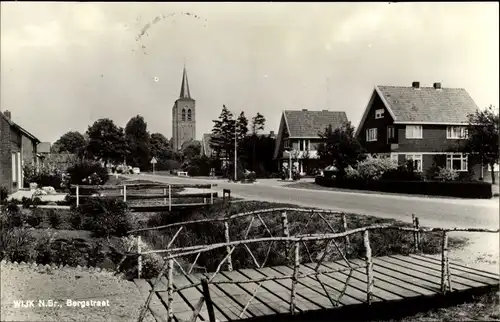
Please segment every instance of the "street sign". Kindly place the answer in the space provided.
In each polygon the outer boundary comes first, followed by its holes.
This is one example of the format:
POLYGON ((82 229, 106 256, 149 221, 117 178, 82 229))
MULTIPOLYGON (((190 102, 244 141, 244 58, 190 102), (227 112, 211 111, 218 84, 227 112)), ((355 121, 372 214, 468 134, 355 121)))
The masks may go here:
POLYGON ((156 164, 157 162, 156 158, 154 157, 153 157, 150 162, 152 164, 156 164))

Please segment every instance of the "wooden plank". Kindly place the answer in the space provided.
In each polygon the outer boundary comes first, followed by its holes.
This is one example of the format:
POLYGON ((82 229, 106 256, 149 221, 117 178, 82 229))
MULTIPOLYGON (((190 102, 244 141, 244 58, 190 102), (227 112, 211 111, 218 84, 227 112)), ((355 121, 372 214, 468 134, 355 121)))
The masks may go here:
MULTIPOLYGON (((450 262, 450 270, 454 270, 471 273, 478 276, 490 278, 498 281, 499 277, 498 272, 492 272, 462 265, 455 262, 450 262)), ((438 263, 438 265, 441 265, 441 260, 428 255, 424 255, 412 254, 409 256, 419 260, 426 261, 432 263, 438 263)))
MULTIPOLYGON (((234 284, 214 284, 218 288, 228 296, 235 302, 241 306, 240 313, 237 315, 240 316, 243 309, 251 298, 251 296, 243 289, 234 284)), ((267 309, 263 312, 260 308, 259 302, 254 299, 252 301, 245 311, 241 318, 245 318, 247 316, 253 317, 266 315, 265 311, 269 311, 267 309)), ((214 277, 213 282, 220 281, 232 281, 225 276, 219 273, 214 277)), ((203 274, 208 280, 213 273, 205 273, 203 274)))
MULTIPOLYGON (((439 291, 433 282, 429 287, 428 283, 420 284, 418 280, 414 278, 398 272, 396 272, 374 264, 373 268, 374 270, 374 277, 375 281, 380 280, 393 284, 398 285, 412 291, 417 292, 422 295, 435 295, 439 291)), ((364 262, 364 261, 358 259, 354 259, 350 261, 354 264, 358 265, 364 262)))
MULTIPOLYGON (((153 294, 149 306, 149 308, 156 321, 161 322, 167 321, 168 314, 166 309, 156 294, 153 294)), ((145 302, 150 293, 150 291, 152 288, 150 284, 146 280, 140 279, 134 279, 133 281, 138 288, 142 296, 141 300, 145 302)))
MULTIPOLYGON (((257 301, 263 305, 258 307, 268 315, 271 315, 279 313, 289 313, 289 302, 285 301, 271 293, 261 286, 257 292, 253 301, 257 301)), ((222 274, 231 280, 236 281, 245 281, 250 280, 238 271, 238 270, 230 271, 223 271, 222 274)), ((258 283, 245 283, 243 284, 236 284, 241 288, 248 292, 251 296, 254 293, 258 283)))
MULTIPOLYGON (((171 309, 173 313, 175 318, 182 320, 188 320, 193 316, 194 310, 184 299, 178 292, 173 292, 173 300, 171 304, 171 309)), ((163 275, 157 286, 157 293, 162 301, 168 306, 168 296, 167 289, 168 281, 163 275)), ((151 285, 157 278, 150 280, 151 285)))
MULTIPOLYGON (((430 263, 418 260, 414 258, 406 256, 398 255, 393 255, 395 256, 386 257, 387 261, 391 260, 396 262, 399 261, 408 265, 418 266, 420 271, 424 271, 429 274, 441 277, 441 267, 434 263, 430 263)), ((482 287, 486 285, 490 285, 491 279, 482 277, 477 277, 470 273, 457 271, 455 272, 450 266, 450 270, 452 283, 459 283, 465 286, 470 287, 482 287)))
MULTIPOLYGON (((330 308, 332 306, 328 298, 324 295, 318 293, 314 291, 309 288, 304 286, 297 283, 295 290, 296 290, 296 295, 295 299, 298 305, 299 301, 301 303, 310 310, 317 310, 330 308)), ((284 275, 269 267, 255 269, 268 277, 280 277, 284 275)), ((291 279, 277 280, 276 282, 289 290, 289 294, 291 294, 292 281, 291 279)))
MULTIPOLYGON (((277 282, 278 281, 263 281, 261 288, 267 289, 267 291, 275 296, 280 298, 288 303, 288 311, 289 313, 290 294, 290 290, 277 282)), ((244 275, 250 279, 258 279, 263 278, 268 276, 254 269, 239 269, 240 273, 244 275)), ((304 312, 310 310, 309 302, 305 302, 299 297, 295 304, 295 308, 300 312, 304 312)))
MULTIPOLYGON (((316 291, 322 294, 325 294, 325 291, 318 280, 315 277, 310 276, 299 279, 299 283, 316 291)), ((336 302, 341 294, 341 290, 338 290, 334 288, 325 281, 325 277, 321 275, 318 275, 320 281, 322 282, 331 298, 336 302)), ((363 302, 345 294, 340 298, 339 306, 346 305, 362 304, 363 302)), ((273 269, 279 270, 283 274, 287 274, 289 275, 293 273, 293 268, 286 266, 277 266, 273 269)), ((309 269, 306 267, 305 269, 301 269, 301 273, 313 273, 313 269, 309 269)), ((301 264, 301 268, 304 266, 301 264)))
MULTIPOLYGON (((195 287, 184 289, 179 292, 187 303, 193 308, 202 296, 203 296, 202 292, 201 287, 195 287)), ((188 279, 182 275, 176 275, 173 281, 174 287, 178 288, 194 284, 188 279)), ((205 304, 200 311, 199 316, 205 321, 209 321, 208 314, 205 304)), ((227 321, 226 317, 222 315, 222 313, 215 308, 216 315, 220 321, 227 321)), ((166 279, 163 280, 164 276, 161 280, 165 283, 166 279)))
MULTIPOLYGON (((407 264, 403 262, 389 258, 382 257, 378 259, 379 263, 383 263, 383 265, 387 265, 392 266, 400 271, 406 271, 410 273, 414 276, 416 276, 424 280, 424 279, 428 281, 436 283, 440 285, 441 283, 441 274, 436 274, 431 270, 426 270, 420 267, 415 265, 407 264)), ((466 290, 471 287, 464 285, 460 283, 452 283, 452 290, 466 290)))
MULTIPOLYGON (((417 285, 425 286, 430 289, 435 291, 436 293, 440 293, 441 286, 441 282, 440 278, 417 272, 389 263, 383 261, 379 258, 375 258, 374 263, 378 266, 383 267, 395 273, 397 272, 407 277, 407 280, 417 285)), ((453 286, 454 289, 457 286, 453 286)))
MULTIPOLYGON (((229 320, 238 320, 241 309, 238 303, 234 302, 231 298, 225 294, 218 288, 214 284, 209 284, 210 295, 213 303, 216 308, 229 320)), ((188 275, 187 278, 193 283, 200 283, 204 276, 202 273, 188 275)), ((244 316, 248 317, 249 315, 244 316)))
MULTIPOLYGON (((396 300, 401 300, 407 297, 413 297, 419 295, 418 293, 406 290, 406 289, 397 287, 397 286, 386 282, 382 280, 374 280, 373 295, 383 299, 387 301, 396 300)), ((352 277, 353 277, 363 282, 366 289, 367 281, 366 268, 358 268, 353 270, 352 277)), ((329 262, 324 264, 324 267, 331 269, 344 269, 348 267, 345 261, 343 266, 340 261, 338 262, 329 262)), ((346 272, 341 273, 348 274, 347 270, 346 272)))

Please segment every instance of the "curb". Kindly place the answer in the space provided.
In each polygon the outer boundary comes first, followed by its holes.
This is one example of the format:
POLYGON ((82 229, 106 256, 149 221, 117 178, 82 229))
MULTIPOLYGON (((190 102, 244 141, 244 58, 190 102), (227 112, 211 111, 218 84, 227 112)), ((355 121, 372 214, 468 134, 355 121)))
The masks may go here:
POLYGON ((105 275, 109 275, 121 279, 125 279, 125 274, 121 272, 116 275, 116 271, 92 266, 83 266, 83 267, 79 265, 75 267, 76 266, 65 265, 59 264, 61 265, 51 264, 52 265, 46 264, 39 264, 35 262, 26 262, 8 261, 4 259, 0 262, 1 266, 8 265, 16 267, 36 269, 45 271, 48 269, 57 269, 67 271, 72 270, 80 272, 96 273, 100 273, 105 275))

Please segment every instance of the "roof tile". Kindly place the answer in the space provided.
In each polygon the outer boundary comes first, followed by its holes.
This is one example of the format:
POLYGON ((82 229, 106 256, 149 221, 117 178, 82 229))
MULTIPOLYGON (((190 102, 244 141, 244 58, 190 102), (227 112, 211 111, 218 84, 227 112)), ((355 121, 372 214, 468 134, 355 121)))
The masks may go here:
POLYGON ((422 87, 418 90, 411 87, 393 86, 376 86, 384 97, 395 116, 395 121, 402 122, 427 122, 458 123, 467 122, 467 115, 476 111, 478 108, 476 104, 464 88, 444 88, 437 90, 432 87, 422 87))
POLYGON ((288 127, 290 137, 318 137, 318 133, 322 132, 331 124, 334 129, 341 127, 343 123, 348 121, 346 113, 342 111, 320 111, 288 110, 284 111, 288 127))

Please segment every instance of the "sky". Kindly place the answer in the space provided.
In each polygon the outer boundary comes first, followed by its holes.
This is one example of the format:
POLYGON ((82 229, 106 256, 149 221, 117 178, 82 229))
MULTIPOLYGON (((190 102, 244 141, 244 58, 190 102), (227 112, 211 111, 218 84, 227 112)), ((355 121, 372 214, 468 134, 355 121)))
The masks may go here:
POLYGON ((197 140, 210 131, 224 104, 236 115, 243 110, 249 119, 259 111, 267 120, 264 132, 278 131, 281 111, 303 109, 345 111, 349 120, 357 127, 375 85, 411 86, 412 81, 420 81, 421 86, 431 86, 435 82, 442 82, 442 86, 465 88, 479 107, 499 106, 499 3, 311 3, 143 3, 1 2, 0 111, 11 110, 13 120, 43 141, 53 142, 68 131, 84 132, 98 118, 109 118, 123 128, 130 118, 139 115, 144 117, 150 132, 159 132, 171 138, 172 107, 180 92, 183 66, 186 62, 191 94, 196 101, 197 140), (139 37, 149 23, 149 29, 139 37))

